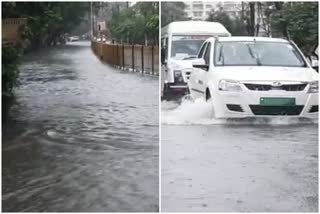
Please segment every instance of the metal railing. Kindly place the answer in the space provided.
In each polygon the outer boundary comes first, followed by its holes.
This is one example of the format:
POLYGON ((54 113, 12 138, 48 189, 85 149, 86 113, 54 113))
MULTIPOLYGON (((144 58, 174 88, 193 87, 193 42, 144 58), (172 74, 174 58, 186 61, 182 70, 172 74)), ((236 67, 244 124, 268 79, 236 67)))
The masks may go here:
POLYGON ((134 72, 139 72, 144 74, 159 75, 159 46, 128 45, 118 44, 109 44, 101 42, 92 41, 91 46, 93 51, 99 58, 101 60, 120 69, 126 70, 134 72))

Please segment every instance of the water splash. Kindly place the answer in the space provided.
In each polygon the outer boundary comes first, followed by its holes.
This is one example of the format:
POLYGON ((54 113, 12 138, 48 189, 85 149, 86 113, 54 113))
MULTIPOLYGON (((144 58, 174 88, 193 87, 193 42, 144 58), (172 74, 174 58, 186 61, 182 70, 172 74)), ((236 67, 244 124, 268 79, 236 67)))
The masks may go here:
POLYGON ((162 108, 161 117, 161 123, 168 125, 213 125, 217 124, 252 125, 286 125, 309 124, 318 124, 318 119, 294 118, 279 117, 269 118, 247 118, 225 119, 219 119, 211 118, 211 108, 210 104, 206 102, 202 99, 193 100, 183 99, 181 103, 164 101, 161 104, 161 110, 162 108))

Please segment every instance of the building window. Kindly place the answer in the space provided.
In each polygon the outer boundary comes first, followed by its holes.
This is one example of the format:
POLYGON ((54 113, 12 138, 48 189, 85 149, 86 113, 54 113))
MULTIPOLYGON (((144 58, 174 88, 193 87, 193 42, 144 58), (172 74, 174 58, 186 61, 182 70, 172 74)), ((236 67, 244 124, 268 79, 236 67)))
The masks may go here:
POLYGON ((193 16, 198 17, 202 16, 202 12, 193 12, 193 16))
POLYGON ((198 10, 202 10, 203 9, 203 5, 193 5, 193 9, 198 10))

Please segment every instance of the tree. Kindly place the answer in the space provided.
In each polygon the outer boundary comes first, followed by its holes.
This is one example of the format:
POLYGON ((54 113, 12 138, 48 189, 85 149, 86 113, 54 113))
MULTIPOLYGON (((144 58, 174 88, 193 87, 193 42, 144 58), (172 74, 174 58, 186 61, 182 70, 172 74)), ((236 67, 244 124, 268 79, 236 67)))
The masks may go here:
POLYGON ((207 21, 219 22, 220 23, 225 26, 230 33, 234 36, 243 36, 247 35, 247 34, 244 22, 238 17, 237 17, 233 19, 225 12, 221 9, 217 11, 212 11, 207 19, 207 21))
POLYGON ((158 2, 139 2, 132 7, 125 9, 114 15, 109 23, 109 27, 113 39, 119 42, 127 41, 127 43, 138 44, 149 44, 147 43, 157 44, 159 35, 159 7, 158 2))
POLYGON ((64 34, 70 32, 82 22, 84 16, 89 10, 89 4, 85 2, 3 2, 2 7, 3 11, 6 11, 2 14, 2 18, 16 18, 23 17, 27 18, 27 24, 24 35, 25 39, 29 40, 31 45, 31 49, 34 49, 45 46, 56 45, 57 43, 64 34))
POLYGON ((272 28, 277 31, 282 33, 282 37, 287 37, 293 40, 302 50, 306 55, 311 55, 314 48, 318 43, 318 2, 287 2, 282 4, 276 3, 277 12, 272 16, 272 28))
POLYGON ((139 2, 134 6, 137 11, 144 16, 145 22, 145 40, 146 42, 150 40, 154 44, 158 42, 159 32, 159 3, 157 2, 139 2))
POLYGON ((188 20, 188 19, 185 14, 184 10, 186 6, 183 2, 161 2, 161 27, 163 27, 167 25, 171 22, 176 21, 184 21, 188 20))

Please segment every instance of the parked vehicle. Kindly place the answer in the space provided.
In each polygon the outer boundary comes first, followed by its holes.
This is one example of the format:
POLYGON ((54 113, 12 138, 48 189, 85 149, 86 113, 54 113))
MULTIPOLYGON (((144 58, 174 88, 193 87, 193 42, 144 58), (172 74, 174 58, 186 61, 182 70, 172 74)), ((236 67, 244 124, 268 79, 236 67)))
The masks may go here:
POLYGON ((70 42, 79 41, 80 39, 80 37, 78 36, 73 36, 69 37, 69 39, 70 42))
POLYGON ((210 38, 205 41, 201 48, 197 59, 193 61, 193 70, 189 80, 188 85, 192 98, 195 99, 202 97, 211 104, 212 116, 216 118, 270 117, 277 116, 284 116, 305 117, 309 118, 318 117, 318 74, 312 67, 300 50, 293 42, 282 39, 259 37, 224 37, 222 38, 210 38))
POLYGON ((162 63, 161 71, 163 98, 168 99, 183 95, 187 92, 187 82, 192 70, 192 64, 188 64, 188 60, 196 58, 199 49, 204 41, 208 38, 214 36, 232 36, 222 24, 216 22, 196 21, 182 21, 180 22, 173 22, 161 29, 161 65, 162 63))
POLYGON ((319 59, 318 54, 318 45, 316 46, 315 47, 312 54, 309 56, 308 57, 310 63, 313 68, 318 72, 319 72, 318 69, 318 57, 319 59))

